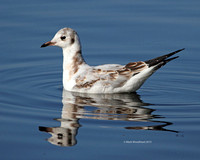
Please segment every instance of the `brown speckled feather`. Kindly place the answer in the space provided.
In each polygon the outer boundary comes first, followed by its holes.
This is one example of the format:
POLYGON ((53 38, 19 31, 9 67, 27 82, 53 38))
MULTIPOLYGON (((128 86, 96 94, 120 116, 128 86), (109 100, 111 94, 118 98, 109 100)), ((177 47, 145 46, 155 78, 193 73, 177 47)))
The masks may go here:
POLYGON ((101 66, 97 66, 100 68, 93 68, 91 72, 92 72, 93 78, 88 78, 88 76, 91 76, 90 71, 89 71, 82 75, 84 76, 78 76, 76 79, 76 87, 79 88, 91 88, 94 84, 99 83, 101 83, 102 86, 122 87, 132 76, 140 72, 148 67, 146 63, 141 61, 137 62, 131 62, 124 66, 116 67, 116 70, 113 69, 113 70, 101 68, 101 66))

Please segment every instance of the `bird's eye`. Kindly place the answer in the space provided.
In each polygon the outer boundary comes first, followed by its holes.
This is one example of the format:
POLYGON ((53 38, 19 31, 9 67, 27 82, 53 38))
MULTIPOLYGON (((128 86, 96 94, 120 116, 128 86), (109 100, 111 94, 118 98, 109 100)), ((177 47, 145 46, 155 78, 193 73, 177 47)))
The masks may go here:
POLYGON ((60 37, 61 39, 62 40, 66 39, 66 36, 62 36, 60 37))

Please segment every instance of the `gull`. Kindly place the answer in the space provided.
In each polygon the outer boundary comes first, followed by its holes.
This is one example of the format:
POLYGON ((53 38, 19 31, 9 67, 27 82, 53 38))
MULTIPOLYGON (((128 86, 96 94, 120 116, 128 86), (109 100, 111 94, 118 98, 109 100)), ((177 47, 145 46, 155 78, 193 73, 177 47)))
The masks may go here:
POLYGON ((170 61, 175 59, 180 56, 170 57, 175 54, 185 49, 184 48, 162 56, 152 59, 144 61, 132 62, 125 65, 115 64, 107 64, 96 66, 91 66, 86 63, 82 56, 81 45, 79 37, 76 31, 70 28, 63 28, 58 31, 55 35, 51 41, 44 43, 41 47, 53 46, 57 46, 62 48, 63 52, 63 85, 65 90, 74 92, 89 93, 125 93, 134 92, 139 89, 148 78, 157 70, 163 66, 170 61))

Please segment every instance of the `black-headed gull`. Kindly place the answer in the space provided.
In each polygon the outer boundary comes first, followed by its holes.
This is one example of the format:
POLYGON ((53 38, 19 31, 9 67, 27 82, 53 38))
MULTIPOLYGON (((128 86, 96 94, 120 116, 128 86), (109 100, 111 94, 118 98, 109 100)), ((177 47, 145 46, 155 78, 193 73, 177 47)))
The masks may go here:
POLYGON ((178 56, 170 58, 173 55, 185 49, 181 49, 173 52, 150 60, 145 61, 131 62, 125 65, 113 64, 108 64, 97 66, 89 66, 84 60, 82 56, 81 47, 80 41, 77 33, 73 29, 69 28, 63 28, 57 32, 51 41, 45 43, 40 47, 53 46, 57 46, 63 48, 63 85, 65 90, 76 92, 89 93, 117 93, 134 92, 140 88, 145 81, 149 77, 158 69, 163 66, 170 61, 174 59, 178 58, 178 56))

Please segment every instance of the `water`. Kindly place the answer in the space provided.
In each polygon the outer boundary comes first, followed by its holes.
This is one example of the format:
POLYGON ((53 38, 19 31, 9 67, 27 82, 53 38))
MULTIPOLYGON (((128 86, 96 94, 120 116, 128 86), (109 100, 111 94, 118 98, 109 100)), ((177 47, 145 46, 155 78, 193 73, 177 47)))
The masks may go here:
POLYGON ((199 44, 200 40, 200 2, 196 0, 187 1, 183 0, 181 2, 177 0, 163 1, 154 0, 128 1, 119 0, 115 1, 51 1, 29 1, 21 0, 17 1, 7 0, 1 0, 0 11, 0 29, 1 41, 0 46, 1 50, 0 57, 0 134, 0 159, 114 159, 156 159, 196 159, 200 156, 199 152, 200 94, 199 44), (40 45, 51 39, 56 32, 63 27, 72 27, 79 33, 83 47, 84 58, 91 66, 106 63, 118 63, 125 64, 131 61, 146 60, 182 48, 187 49, 179 54, 180 58, 171 62, 152 76, 136 94, 98 95, 73 94, 62 90, 62 58, 61 49, 54 47, 41 49, 40 45))

